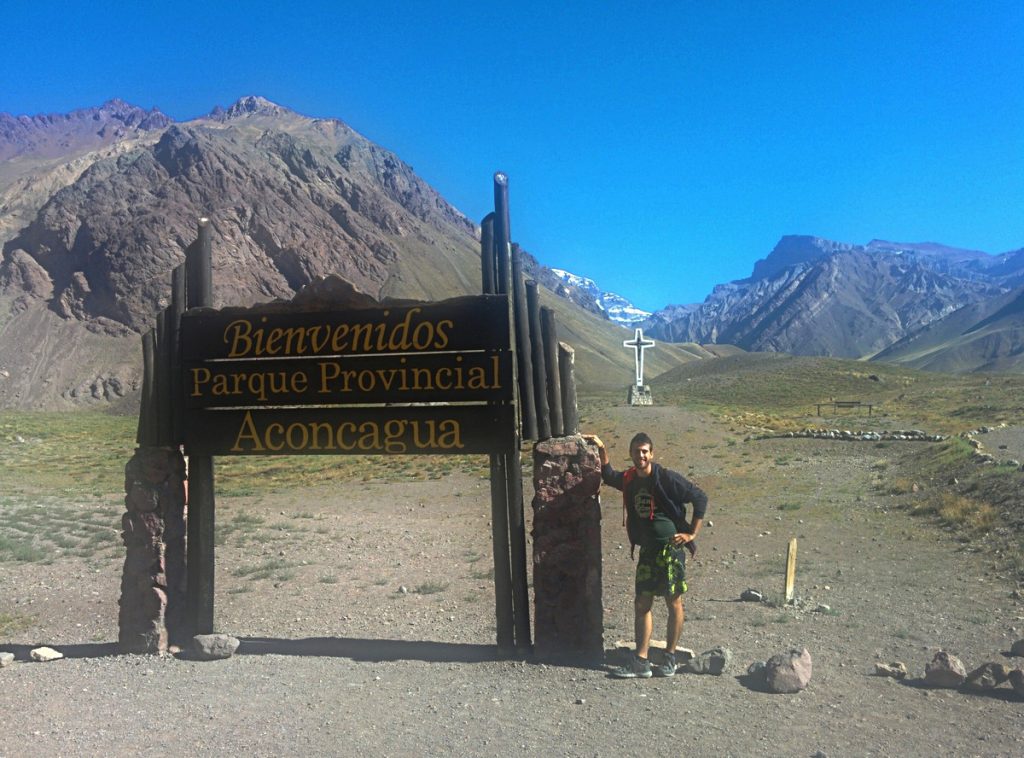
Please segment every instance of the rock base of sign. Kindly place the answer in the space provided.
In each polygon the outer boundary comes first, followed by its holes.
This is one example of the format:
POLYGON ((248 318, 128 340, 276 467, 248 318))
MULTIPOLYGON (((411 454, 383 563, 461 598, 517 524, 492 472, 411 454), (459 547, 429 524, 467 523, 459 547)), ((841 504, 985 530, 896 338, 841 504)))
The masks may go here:
POLYGON ((638 386, 634 385, 628 388, 627 402, 630 406, 649 406, 653 405, 653 398, 650 388, 646 386, 638 386))
POLYGON ((535 611, 535 652, 538 658, 562 660, 572 658, 599 662, 603 659, 602 568, 599 488, 601 480, 599 459, 595 448, 588 447, 581 436, 573 435, 538 442, 534 449, 533 547, 535 611))
POLYGON ((180 451, 174 448, 139 447, 125 468, 126 512, 122 518, 122 536, 126 551, 119 604, 119 646, 122 652, 152 654, 167 652, 169 629, 172 637, 180 634, 183 624, 185 589, 185 463, 180 451))

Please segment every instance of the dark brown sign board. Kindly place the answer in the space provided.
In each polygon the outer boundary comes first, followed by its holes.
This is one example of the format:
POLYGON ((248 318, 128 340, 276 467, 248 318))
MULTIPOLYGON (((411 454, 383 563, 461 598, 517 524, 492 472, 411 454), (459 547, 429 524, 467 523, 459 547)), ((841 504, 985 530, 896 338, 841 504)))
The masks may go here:
POLYGON ((229 455, 338 454, 466 454, 510 452, 514 447, 515 411, 508 300, 505 295, 481 295, 438 302, 342 311, 284 311, 267 308, 186 311, 181 320, 185 447, 190 454, 229 455))
POLYGON ((508 433, 515 421, 513 406, 450 405, 433 407, 303 408, 204 410, 188 411, 185 421, 186 448, 191 454, 238 455, 346 454, 351 455, 388 454, 461 454, 508 453, 514 450, 513 436, 508 433))

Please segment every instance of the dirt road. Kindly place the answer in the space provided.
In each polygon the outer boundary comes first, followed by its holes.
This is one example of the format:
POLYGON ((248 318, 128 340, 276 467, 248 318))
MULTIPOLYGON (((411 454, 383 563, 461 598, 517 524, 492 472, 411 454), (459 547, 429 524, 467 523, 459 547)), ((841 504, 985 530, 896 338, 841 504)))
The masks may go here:
MULTIPOLYGON (((116 638, 119 557, 0 565, 0 612, 31 619, 0 643, 19 660, 0 672, 0 756, 157 754, 236 755, 655 755, 666 751, 691 755, 1019 755, 1024 753, 1024 704, 1003 687, 986 696, 934 690, 872 676, 875 661, 902 660, 917 678, 939 647, 961 656, 969 669, 991 660, 1024 665, 1003 655, 1024 633, 1024 606, 1010 595, 1017 587, 948 533, 898 510, 876 484, 899 447, 796 439, 742 442, 743 434, 678 408, 620 408, 591 412, 585 426, 605 438, 618 465, 633 431, 643 428, 654 437, 660 462, 689 474, 709 492, 711 503, 698 561, 690 564, 683 645, 701 651, 720 644, 733 650, 733 668, 721 677, 682 674, 667 680, 616 681, 602 670, 495 660, 487 481, 463 474, 410 484, 354 483, 350 488, 220 500, 216 627, 244 640, 231 660, 205 663, 166 658, 109 655, 116 638), (746 686, 745 668, 795 644, 810 649, 815 669, 810 688, 797 695, 769 695, 746 686), (797 591, 805 611, 737 600, 746 587, 781 594, 786 543, 795 535, 799 543, 797 591), (23 662, 34 644, 50 644, 70 656, 47 665, 23 662)), ((607 493, 604 527, 605 647, 631 637, 631 566, 619 518, 618 493, 607 493)))

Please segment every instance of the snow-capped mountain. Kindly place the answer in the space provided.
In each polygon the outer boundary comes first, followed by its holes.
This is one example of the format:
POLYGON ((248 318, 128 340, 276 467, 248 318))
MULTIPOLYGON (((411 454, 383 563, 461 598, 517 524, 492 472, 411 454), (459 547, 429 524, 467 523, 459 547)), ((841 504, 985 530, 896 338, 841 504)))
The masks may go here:
POLYGON ((593 280, 563 270, 552 268, 551 271, 564 283, 589 295, 600 310, 606 314, 610 320, 625 327, 630 328, 650 317, 650 313, 637 308, 626 299, 615 293, 602 291, 593 280))

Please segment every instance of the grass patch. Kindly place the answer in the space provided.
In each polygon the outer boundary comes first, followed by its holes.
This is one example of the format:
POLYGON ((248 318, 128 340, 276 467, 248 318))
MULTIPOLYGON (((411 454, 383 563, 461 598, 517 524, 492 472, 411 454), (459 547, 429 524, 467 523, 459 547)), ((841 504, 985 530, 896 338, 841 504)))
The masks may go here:
POLYGON ((425 582, 416 586, 413 591, 422 595, 436 594, 446 591, 449 587, 449 583, 435 582, 425 582))
POLYGON ((471 572, 470 577, 475 580, 494 580, 495 571, 493 566, 486 570, 480 570, 471 572))
POLYGON ((251 566, 241 566, 236 568, 231 572, 233 576, 247 578, 254 580, 273 578, 280 580, 291 579, 294 575, 292 568, 295 564, 280 558, 271 558, 251 566))
POLYGON ((35 617, 16 614, 11 614, 0 611, 0 638, 4 638, 8 636, 32 627, 36 621, 35 617))
POLYGON ((778 506, 778 510, 783 511, 793 511, 798 510, 802 507, 801 503, 791 501, 783 503, 778 506))
POLYGON ((911 506, 911 512, 916 515, 935 515, 943 525, 965 529, 972 533, 987 532, 996 521, 998 514, 990 504, 950 492, 941 492, 911 506))

